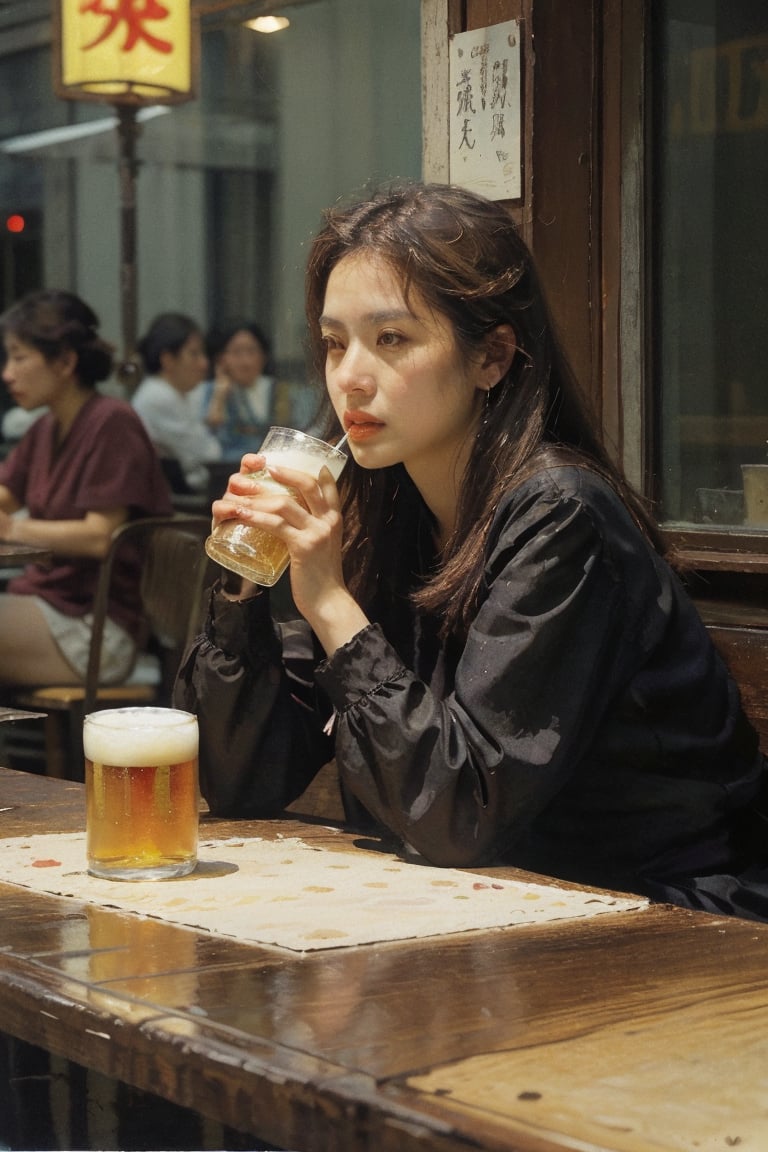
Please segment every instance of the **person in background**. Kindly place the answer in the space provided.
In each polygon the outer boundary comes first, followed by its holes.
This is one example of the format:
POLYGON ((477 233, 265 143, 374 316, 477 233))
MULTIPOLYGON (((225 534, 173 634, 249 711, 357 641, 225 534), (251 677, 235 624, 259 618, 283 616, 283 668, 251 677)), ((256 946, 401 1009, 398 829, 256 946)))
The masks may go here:
MULTIPOLYGON (((39 406, 29 411, 19 406, 10 406, 3 412, 1 427, 3 455, 7 454, 7 449, 19 441, 35 421, 48 410, 46 406, 39 406)), ((122 399, 126 399, 126 389, 112 373, 107 380, 98 382, 97 389, 100 393, 122 399)))
POLYGON ((204 492, 208 484, 207 464, 221 459, 221 447, 217 438, 205 425, 189 394, 205 379, 208 363, 201 330, 194 320, 183 314, 168 312, 156 317, 137 346, 147 374, 132 397, 132 402, 160 456, 173 489, 179 492, 204 492))
MULTIPOLYGON (((114 530, 129 519, 171 512, 170 495, 156 454, 138 417, 127 402, 99 395, 95 386, 112 372, 112 350, 98 335, 98 317, 80 298, 66 291, 50 290, 31 294, 12 306, 0 319, 0 326, 6 357, 3 378, 16 404, 25 410, 47 407, 0 466, 0 538, 49 548, 54 557, 51 564, 31 564, 0 594, 0 684, 81 683, 87 668, 93 605, 100 560, 105 556, 114 530)), ((104 640, 102 667, 105 683, 125 680, 133 665, 141 625, 137 557, 127 554, 117 557, 104 640)))
POLYGON ((299 492, 299 502, 252 479, 264 457, 248 453, 213 511, 215 524, 231 518, 276 533, 289 549, 291 592, 301 619, 280 625, 271 618, 269 593, 227 573, 212 593, 205 630, 184 657, 174 703, 199 715, 202 788, 214 814, 269 817, 296 799, 319 768, 335 756, 350 822, 360 827, 373 825, 433 865, 462 867, 502 863, 584 884, 627 890, 693 908, 768 920, 768 811, 765 762, 733 681, 682 584, 664 557, 662 539, 647 510, 602 447, 551 324, 532 258, 504 206, 456 187, 415 185, 392 189, 350 207, 331 208, 309 252, 306 295, 311 346, 330 401, 329 439, 346 432, 351 456, 338 482, 270 465, 271 476, 299 492))
POLYGON ((266 337, 257 324, 249 321, 233 321, 224 326, 212 329, 208 337, 207 345, 214 376, 200 387, 196 395, 203 417, 220 442, 223 460, 239 462, 244 453, 258 448, 268 427, 273 423, 276 386, 269 368, 270 348, 266 337))

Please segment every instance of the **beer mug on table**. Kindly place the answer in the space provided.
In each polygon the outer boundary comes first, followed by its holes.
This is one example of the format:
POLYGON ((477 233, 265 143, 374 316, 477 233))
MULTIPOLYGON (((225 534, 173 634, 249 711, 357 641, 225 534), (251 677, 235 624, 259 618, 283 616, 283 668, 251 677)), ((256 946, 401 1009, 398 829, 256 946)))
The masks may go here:
POLYGON ((85 716, 83 735, 85 759, 87 870, 95 876, 115 880, 156 880, 185 875, 193 870, 197 862, 199 810, 198 771, 198 728, 196 715, 181 710, 157 707, 130 707, 96 711, 85 716))
MULTIPOLYGON (((262 586, 273 586, 289 565, 289 553, 283 542, 272 533, 231 519, 220 523, 206 541, 206 551, 210 558, 222 566, 262 586)), ((298 493, 293 489, 277 482, 269 474, 270 463, 309 474, 316 478, 324 465, 337 481, 347 459, 346 452, 299 430, 274 426, 270 430, 258 451, 266 456, 266 468, 252 474, 264 488, 288 493, 298 500, 298 493)))

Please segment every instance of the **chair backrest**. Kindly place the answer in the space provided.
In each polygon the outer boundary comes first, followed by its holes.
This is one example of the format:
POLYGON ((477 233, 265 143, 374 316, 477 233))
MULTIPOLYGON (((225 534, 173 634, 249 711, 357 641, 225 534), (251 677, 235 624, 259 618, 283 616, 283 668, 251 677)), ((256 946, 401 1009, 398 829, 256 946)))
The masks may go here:
POLYGON ((109 551, 102 563, 94 603, 94 617, 83 705, 85 713, 93 710, 98 690, 102 640, 115 557, 127 544, 138 545, 142 556, 140 596, 147 627, 163 650, 163 677, 171 675, 184 648, 200 623, 204 587, 213 567, 205 552, 203 543, 210 530, 210 517, 176 515, 138 519, 121 525, 113 535, 109 551))
POLYGON ((206 465, 208 480, 206 492, 206 499, 209 507, 212 502, 221 498, 227 488, 230 476, 234 473, 239 471, 239 463, 230 460, 210 462, 206 465))
POLYGON ((708 624, 708 629, 713 640, 739 688, 744 711, 756 730, 760 739, 761 750, 768 755, 768 665, 768 629, 708 624))

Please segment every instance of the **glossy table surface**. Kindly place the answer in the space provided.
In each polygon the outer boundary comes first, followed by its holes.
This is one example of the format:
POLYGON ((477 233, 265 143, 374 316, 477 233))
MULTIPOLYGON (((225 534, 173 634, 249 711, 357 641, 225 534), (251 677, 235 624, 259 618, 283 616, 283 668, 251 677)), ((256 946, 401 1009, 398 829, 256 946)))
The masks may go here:
MULTIPOLYGON (((768 926, 659 906, 589 919, 300 954, 206 934, 0 883, 0 1030, 283 1147, 308 1152, 456 1152, 460 1150, 660 1152, 709 1149, 763 1152, 768 1146, 768 926)), ((83 785, 0 769, 0 838, 83 829, 83 785)), ((353 856, 356 836, 329 832, 317 819, 230 823, 203 817, 206 836, 290 834, 353 856)), ((509 868, 493 874, 521 876, 509 868)))

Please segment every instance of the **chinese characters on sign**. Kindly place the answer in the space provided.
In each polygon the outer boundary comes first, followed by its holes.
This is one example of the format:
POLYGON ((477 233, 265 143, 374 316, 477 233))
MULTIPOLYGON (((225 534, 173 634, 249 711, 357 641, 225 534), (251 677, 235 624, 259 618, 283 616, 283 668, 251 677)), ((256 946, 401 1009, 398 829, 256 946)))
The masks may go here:
POLYGON ((60 6, 61 54, 59 96, 77 98, 99 97, 134 103, 145 101, 174 102, 192 96, 191 27, 190 0, 57 0, 60 6))
POLYGON ((122 46, 122 51, 131 52, 139 41, 144 41, 158 52, 169 53, 174 49, 171 41, 162 39, 149 32, 149 21, 167 21, 171 11, 156 0, 147 0, 143 5, 135 0, 115 0, 111 7, 103 0, 82 0, 80 7, 81 14, 90 12, 105 18, 101 33, 89 43, 83 45, 83 50, 87 51, 96 47, 114 34, 124 30, 125 36, 122 46))
POLYGON ((452 103, 450 121, 450 182, 494 199, 516 199, 522 195, 520 37, 518 21, 510 21, 481 29, 452 36, 450 55, 450 94, 452 103))

